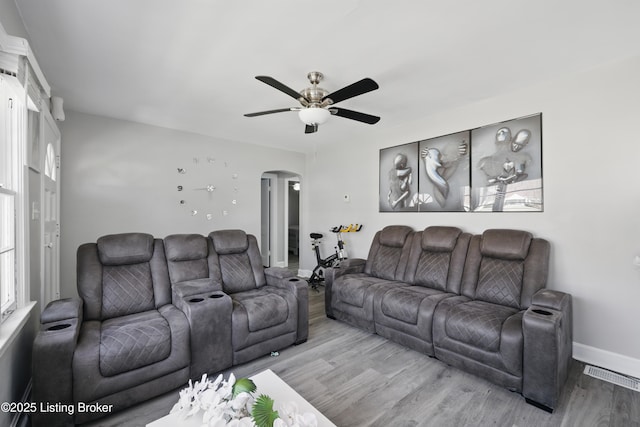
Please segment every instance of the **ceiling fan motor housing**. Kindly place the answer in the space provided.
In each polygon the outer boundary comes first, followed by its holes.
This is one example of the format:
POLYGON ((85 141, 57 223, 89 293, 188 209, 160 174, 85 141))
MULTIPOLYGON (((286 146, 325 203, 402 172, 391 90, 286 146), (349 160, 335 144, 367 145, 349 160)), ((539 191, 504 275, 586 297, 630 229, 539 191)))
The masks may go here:
POLYGON ((300 93, 302 97, 300 101, 304 107, 325 107, 328 103, 323 103, 322 99, 330 93, 326 90, 317 86, 317 85, 323 78, 323 74, 314 70, 313 72, 308 73, 307 77, 312 85, 312 87, 304 88, 300 93))

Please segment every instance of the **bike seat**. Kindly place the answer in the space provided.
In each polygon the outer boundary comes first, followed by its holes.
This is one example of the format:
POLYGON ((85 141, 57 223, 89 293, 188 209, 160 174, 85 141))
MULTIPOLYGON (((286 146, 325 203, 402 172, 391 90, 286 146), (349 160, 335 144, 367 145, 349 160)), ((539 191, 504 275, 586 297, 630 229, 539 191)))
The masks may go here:
POLYGON ((323 237, 323 234, 319 233, 310 233, 310 237, 313 239, 319 239, 323 237))

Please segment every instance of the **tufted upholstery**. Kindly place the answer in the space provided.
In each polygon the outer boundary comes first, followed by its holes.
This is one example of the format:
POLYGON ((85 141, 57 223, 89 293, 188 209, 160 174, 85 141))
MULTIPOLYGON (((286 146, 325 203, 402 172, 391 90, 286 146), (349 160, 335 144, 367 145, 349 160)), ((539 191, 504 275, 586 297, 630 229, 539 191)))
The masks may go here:
POLYGON ((287 346, 305 341, 307 337, 308 325, 308 299, 306 283, 293 277, 293 273, 284 269, 264 268, 255 236, 246 234, 243 230, 220 230, 209 233, 209 237, 212 243, 212 259, 219 272, 215 280, 221 283, 222 290, 231 297, 233 304, 231 316, 231 347, 233 351, 233 364, 243 363, 287 346))
MULTIPOLYGON (((111 405, 114 412, 185 385, 189 379, 198 380, 206 373, 213 374, 288 346, 306 341, 308 334, 308 285, 287 269, 263 268, 255 237, 238 230, 220 230, 207 237, 196 234, 173 234, 161 240, 144 233, 127 233, 102 236, 97 242, 80 245, 77 254, 77 283, 79 298, 52 301, 41 314, 41 329, 34 340, 32 365, 33 377, 32 399, 37 403, 56 403, 71 405, 78 403, 111 405)), ((105 415, 99 412, 80 412, 73 414, 64 411, 36 413, 31 416, 32 426, 72 426, 105 415)))
POLYGON ((154 297, 152 285, 150 266, 147 261, 142 263, 122 265, 123 266, 105 265, 103 269, 102 282, 103 286, 102 293, 102 308, 101 306, 102 319, 124 316, 154 309, 154 297))
POLYGON ((375 295, 384 293, 387 289, 400 286, 405 286, 401 281, 404 275, 413 234, 413 230, 409 226, 397 225, 385 226, 375 234, 366 262, 353 272, 349 271, 347 262, 345 269, 340 268, 335 274, 330 273, 325 282, 325 298, 328 315, 362 328, 371 332, 375 330, 373 321, 374 315, 374 303, 375 295))
POLYGON ((416 233, 407 226, 389 226, 375 234, 367 260, 351 259, 326 272, 325 305, 327 316, 344 321, 488 379, 493 382, 519 392, 530 402, 544 409, 551 410, 556 407, 562 387, 567 377, 572 350, 572 300, 570 295, 558 291, 545 289, 548 275, 550 245, 546 240, 534 237, 527 231, 502 229, 487 230, 481 235, 472 236, 455 227, 433 226, 416 233))
POLYGON ((109 319, 102 323, 100 345, 100 372, 105 376, 112 376, 158 362, 168 357, 170 353, 170 329, 167 320, 155 310, 109 319))
MULTIPOLYGON (((70 300, 54 301, 45 310, 42 317, 43 326, 34 343, 33 380, 33 397, 35 401, 69 403, 75 402, 112 404, 114 412, 181 386, 189 379, 189 325, 185 315, 171 303, 171 291, 162 241, 144 233, 125 233, 100 237, 96 243, 82 244, 78 250, 78 293, 81 300, 74 303, 70 300)), ((34 414, 32 425, 67 425, 84 422, 96 417, 99 413, 82 412, 73 415, 66 413, 34 414)))
POLYGON ((406 226, 388 226, 377 233, 370 249, 364 271, 365 273, 382 279, 393 280, 398 280, 402 278, 406 264, 406 257, 408 254, 409 235, 413 232, 411 228, 406 226))
POLYGON ((261 287, 266 284, 266 280, 262 261, 255 236, 246 234, 243 230, 220 230, 209 233, 209 237, 213 243, 213 255, 214 263, 219 267, 221 283, 224 291, 230 294, 238 292, 247 291, 261 287))
POLYGON ((522 391, 524 344, 522 325, 523 310, 528 308, 533 294, 545 286, 548 268, 549 244, 544 239, 534 238, 527 231, 494 229, 472 237, 470 243, 462 283, 461 296, 444 300, 436 309, 434 315, 434 342, 436 357, 455 366, 471 367, 474 373, 484 376, 499 384, 517 391, 522 391))
POLYGON ((403 280, 404 286, 397 286, 389 288, 374 305, 374 319, 375 329, 378 334, 433 356, 432 320, 433 312, 437 304, 445 298, 456 295, 459 291, 466 253, 471 236, 455 227, 445 227, 433 226, 413 235, 403 280))

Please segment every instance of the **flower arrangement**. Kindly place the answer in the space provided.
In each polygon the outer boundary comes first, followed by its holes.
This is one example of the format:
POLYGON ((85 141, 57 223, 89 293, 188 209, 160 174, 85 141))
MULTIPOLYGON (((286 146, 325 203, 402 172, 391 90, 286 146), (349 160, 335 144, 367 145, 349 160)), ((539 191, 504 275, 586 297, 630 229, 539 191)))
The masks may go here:
POLYGON ((274 401, 268 395, 261 395, 254 399, 253 394, 256 390, 255 384, 249 378, 241 378, 236 380, 232 373, 228 379, 224 381, 222 373, 213 381, 207 378, 205 373, 200 380, 193 383, 189 380, 189 386, 179 392, 179 399, 172 409, 170 413, 178 413, 182 419, 201 413, 203 426, 214 427, 317 427, 317 420, 314 414, 310 413, 300 414, 294 402, 285 403, 280 406, 278 411, 274 410, 274 401))

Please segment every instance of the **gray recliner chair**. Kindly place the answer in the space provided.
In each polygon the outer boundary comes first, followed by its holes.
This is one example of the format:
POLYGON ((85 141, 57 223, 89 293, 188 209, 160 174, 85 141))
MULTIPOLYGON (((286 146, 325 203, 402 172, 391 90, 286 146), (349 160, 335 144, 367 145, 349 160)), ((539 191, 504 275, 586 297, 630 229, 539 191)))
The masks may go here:
POLYGON ((567 378, 572 352, 572 303, 570 295, 562 292, 545 289, 548 271, 550 245, 546 240, 532 237, 527 231, 495 229, 473 237, 469 245, 461 289, 461 295, 445 299, 439 303, 434 313, 433 330, 435 354, 437 358, 447 363, 486 378, 495 383, 523 394, 527 401, 549 411, 556 407, 562 386, 567 378))
POLYGON ((233 301, 231 327, 233 356, 233 365, 243 363, 288 346, 306 341, 308 334, 308 288, 306 282, 297 278, 292 271, 276 267, 264 268, 256 239, 253 235, 247 235, 243 230, 221 230, 209 233, 213 246, 213 261, 217 268, 211 273, 220 274, 215 280, 222 285, 222 289, 233 301))
MULTIPOLYGON (((142 232, 103 236, 97 242, 81 245, 77 251, 78 289, 80 300, 65 299, 51 302, 41 315, 41 330, 34 341, 33 354, 33 386, 32 397, 35 402, 70 404, 78 403, 112 405, 111 412, 119 410, 184 385, 189 379, 190 350, 189 323, 185 314, 173 305, 163 241, 142 232)), ((62 411, 32 414, 32 425, 37 426, 56 426, 82 423, 106 414, 91 412, 79 412, 72 414, 62 411)))

